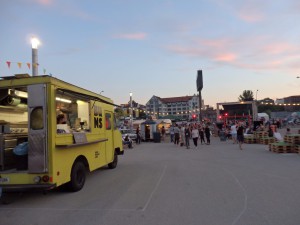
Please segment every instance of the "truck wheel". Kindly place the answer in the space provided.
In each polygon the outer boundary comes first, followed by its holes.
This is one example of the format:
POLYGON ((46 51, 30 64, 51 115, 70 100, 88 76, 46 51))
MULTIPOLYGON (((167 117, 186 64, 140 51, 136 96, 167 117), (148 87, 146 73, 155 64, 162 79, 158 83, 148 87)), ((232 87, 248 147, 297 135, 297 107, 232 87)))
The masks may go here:
POLYGON ((109 169, 113 169, 117 167, 118 161, 118 156, 115 152, 114 154, 114 160, 110 163, 108 165, 109 169))
POLYGON ((69 187, 70 191, 74 192, 78 191, 82 189, 85 183, 86 175, 86 169, 83 163, 84 162, 78 161, 73 165, 71 173, 71 180, 69 183, 69 187))

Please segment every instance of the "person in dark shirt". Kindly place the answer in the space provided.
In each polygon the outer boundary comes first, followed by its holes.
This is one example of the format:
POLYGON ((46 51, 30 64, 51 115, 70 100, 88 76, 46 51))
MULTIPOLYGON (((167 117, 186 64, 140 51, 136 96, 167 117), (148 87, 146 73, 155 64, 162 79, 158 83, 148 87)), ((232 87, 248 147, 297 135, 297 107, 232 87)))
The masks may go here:
POLYGON ((191 134, 190 130, 187 124, 184 131, 185 139, 186 144, 185 142, 185 144, 187 149, 191 148, 190 147, 189 141, 191 134))
POLYGON ((141 136, 140 132, 139 127, 137 127, 136 132, 137 138, 136 139, 136 143, 139 144, 140 144, 141 140, 141 136))
POLYGON ((207 145, 210 145, 210 137, 211 133, 210 135, 210 129, 208 125, 207 124, 204 130, 205 135, 206 137, 206 141, 207 145))
POLYGON ((244 141, 244 128, 242 124, 243 123, 239 123, 237 129, 237 138, 239 145, 240 150, 242 150, 242 145, 244 141))
POLYGON ((130 140, 127 134, 124 139, 123 144, 128 145, 128 148, 132 148, 132 143, 131 138, 130 140))

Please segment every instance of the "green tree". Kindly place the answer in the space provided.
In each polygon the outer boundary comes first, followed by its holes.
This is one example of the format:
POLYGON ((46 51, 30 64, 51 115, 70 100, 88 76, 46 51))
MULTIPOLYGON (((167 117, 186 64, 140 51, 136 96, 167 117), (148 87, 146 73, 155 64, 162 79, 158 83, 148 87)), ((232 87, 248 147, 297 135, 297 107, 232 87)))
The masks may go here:
POLYGON ((117 119, 119 119, 119 118, 124 116, 124 110, 123 112, 122 108, 115 108, 115 114, 117 119))
POLYGON ((241 101, 252 101, 254 100, 253 93, 251 90, 244 90, 242 94, 242 95, 239 96, 238 100, 241 101))

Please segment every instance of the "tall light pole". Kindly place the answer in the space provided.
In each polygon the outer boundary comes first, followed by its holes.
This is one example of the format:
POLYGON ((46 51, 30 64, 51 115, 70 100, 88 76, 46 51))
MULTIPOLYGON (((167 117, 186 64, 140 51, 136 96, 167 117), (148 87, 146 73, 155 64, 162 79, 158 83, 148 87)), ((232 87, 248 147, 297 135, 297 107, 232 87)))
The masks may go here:
POLYGON ((256 90, 256 103, 257 101, 257 94, 259 90, 256 90))
POLYGON ((130 92, 130 128, 131 134, 133 131, 133 117, 132 102, 132 92, 130 92))
POLYGON ((38 39, 37 38, 33 38, 31 39, 32 49, 32 76, 38 76, 38 46, 40 43, 38 39))

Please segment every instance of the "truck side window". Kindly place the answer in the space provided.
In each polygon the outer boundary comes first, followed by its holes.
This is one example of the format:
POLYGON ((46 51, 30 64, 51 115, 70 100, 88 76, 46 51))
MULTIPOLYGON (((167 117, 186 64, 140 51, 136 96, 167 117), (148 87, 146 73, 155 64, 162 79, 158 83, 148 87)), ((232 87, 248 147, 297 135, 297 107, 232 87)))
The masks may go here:
POLYGON ((55 99, 56 103, 56 116, 59 116, 60 114, 64 114, 64 120, 65 124, 57 126, 57 129, 66 131, 66 133, 80 131, 90 132, 90 124, 91 118, 90 107, 90 103, 89 99, 82 96, 78 93, 70 92, 63 90, 57 89, 55 99))
POLYGON ((106 126, 106 130, 111 130, 111 114, 109 113, 105 113, 105 120, 106 126))
POLYGON ((32 111, 30 115, 30 126, 32 130, 39 130, 44 128, 43 117, 43 108, 41 107, 35 107, 32 111))

